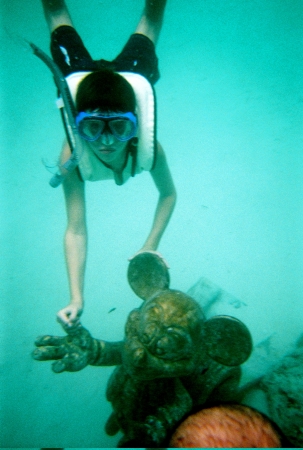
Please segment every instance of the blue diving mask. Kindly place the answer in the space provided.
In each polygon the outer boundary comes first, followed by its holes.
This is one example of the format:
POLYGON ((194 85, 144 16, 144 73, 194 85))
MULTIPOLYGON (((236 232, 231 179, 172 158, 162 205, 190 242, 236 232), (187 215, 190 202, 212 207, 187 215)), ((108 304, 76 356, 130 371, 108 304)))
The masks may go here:
POLYGON ((127 141, 136 135, 137 128, 137 119, 133 112, 104 114, 97 112, 80 112, 76 117, 76 124, 80 136, 84 139, 91 142, 96 141, 102 134, 107 132, 111 134, 120 141, 127 141))

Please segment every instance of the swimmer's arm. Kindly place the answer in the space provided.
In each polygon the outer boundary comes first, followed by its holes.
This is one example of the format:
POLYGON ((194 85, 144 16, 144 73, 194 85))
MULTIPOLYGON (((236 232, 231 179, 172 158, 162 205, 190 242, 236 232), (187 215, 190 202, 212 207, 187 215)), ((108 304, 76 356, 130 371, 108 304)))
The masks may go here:
MULTIPOLYGON (((84 182, 81 180, 77 168, 65 178, 63 185, 67 216, 67 226, 64 240, 65 254, 70 290, 70 305, 62 310, 58 314, 58 320, 62 323, 71 325, 75 324, 76 319, 81 315, 83 307, 83 291, 85 270, 87 250, 87 231, 86 222, 84 182)), ((66 142, 62 152, 62 162, 66 161, 70 155, 70 148, 66 142)))
POLYGON ((156 209, 152 228, 147 239, 142 248, 141 251, 156 250, 160 242, 162 236, 168 224, 174 209, 177 195, 171 174, 167 163, 165 154, 161 145, 158 142, 156 164, 150 173, 157 188, 159 193, 158 203, 156 209))

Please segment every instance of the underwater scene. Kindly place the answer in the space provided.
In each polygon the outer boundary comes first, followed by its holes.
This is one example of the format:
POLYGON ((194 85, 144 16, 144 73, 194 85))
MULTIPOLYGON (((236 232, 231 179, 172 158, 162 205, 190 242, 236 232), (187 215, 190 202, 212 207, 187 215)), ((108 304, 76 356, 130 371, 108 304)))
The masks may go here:
POLYGON ((90 0, 13 0, 1 3, 1 111, 1 305, 1 448, 100 448, 303 447, 303 151, 303 8, 300 0, 193 0, 189 1, 157 0, 90 0), (90 100, 94 71, 102 71, 102 108, 90 100), (92 58, 72 53, 79 43, 71 27, 70 18, 92 58), (63 24, 66 33, 57 34, 50 52, 50 29, 63 24), (75 40, 69 49, 62 44, 67 37, 75 40), (59 157, 66 134, 69 142, 59 157), (76 64, 79 78, 73 75, 76 64))

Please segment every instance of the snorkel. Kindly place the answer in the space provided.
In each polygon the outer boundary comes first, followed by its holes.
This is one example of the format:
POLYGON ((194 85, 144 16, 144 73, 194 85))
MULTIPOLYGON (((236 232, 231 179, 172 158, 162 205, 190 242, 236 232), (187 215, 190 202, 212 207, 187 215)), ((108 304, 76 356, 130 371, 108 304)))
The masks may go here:
POLYGON ((43 51, 33 43, 29 42, 29 44, 32 49, 34 54, 42 60, 46 64, 53 74, 55 83, 57 87, 61 97, 62 104, 60 108, 66 136, 72 152, 71 156, 64 164, 60 165, 57 173, 50 179, 49 184, 53 187, 58 187, 64 180, 67 174, 74 170, 78 166, 80 155, 81 141, 75 121, 76 111, 68 85, 64 76, 54 61, 43 51))

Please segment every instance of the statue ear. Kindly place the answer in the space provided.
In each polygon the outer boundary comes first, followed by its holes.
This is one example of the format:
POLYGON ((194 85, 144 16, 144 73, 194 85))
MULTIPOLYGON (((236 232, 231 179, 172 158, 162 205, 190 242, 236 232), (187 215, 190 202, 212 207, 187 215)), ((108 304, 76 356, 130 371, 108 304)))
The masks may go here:
POLYGON ((168 269, 162 258, 157 254, 153 252, 142 252, 137 255, 130 261, 127 275, 129 284, 137 296, 144 300, 148 300, 158 292, 162 290, 168 289, 170 280, 168 269))
POLYGON ((207 355, 217 362, 224 365, 231 366, 238 366, 247 360, 251 353, 252 349, 252 340, 250 332, 243 322, 231 316, 215 316, 203 323, 203 344, 205 347, 207 355))

